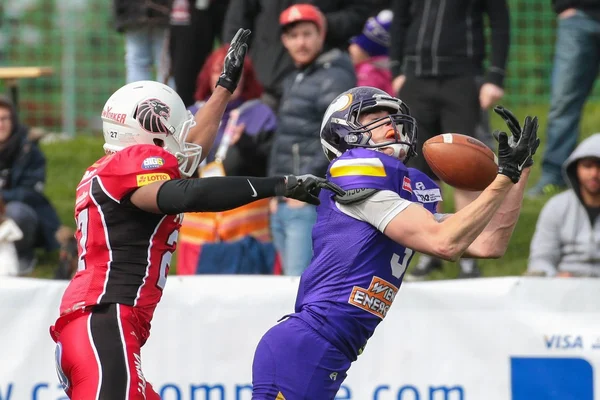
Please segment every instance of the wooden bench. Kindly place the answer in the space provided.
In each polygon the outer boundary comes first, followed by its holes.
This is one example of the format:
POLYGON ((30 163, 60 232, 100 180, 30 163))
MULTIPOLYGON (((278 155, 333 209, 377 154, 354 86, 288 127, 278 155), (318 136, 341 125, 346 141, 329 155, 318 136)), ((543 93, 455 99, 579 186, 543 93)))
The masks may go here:
POLYGON ((11 94, 12 100, 16 108, 18 108, 18 83, 19 79, 23 79, 38 78, 44 76, 51 76, 54 72, 53 68, 45 66, 37 66, 21 67, 17 66, 15 67, 0 67, 0 79, 6 81, 6 82, 11 94))

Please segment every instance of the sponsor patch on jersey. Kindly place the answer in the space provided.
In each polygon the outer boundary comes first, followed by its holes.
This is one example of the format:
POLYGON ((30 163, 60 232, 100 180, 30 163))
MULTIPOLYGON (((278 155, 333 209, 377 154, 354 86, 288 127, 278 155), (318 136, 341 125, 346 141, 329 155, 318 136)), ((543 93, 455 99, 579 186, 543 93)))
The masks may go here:
POLYGON ((348 303, 364 310, 383 319, 386 315, 398 291, 398 288, 380 277, 374 276, 370 284, 369 288, 364 288, 357 286, 354 287, 348 300, 348 303))
POLYGON ((161 157, 147 157, 142 163, 142 168, 146 170, 155 169, 160 167, 164 165, 165 163, 164 159, 161 157))
POLYGON ((441 192, 439 188, 431 188, 433 189, 420 190, 414 189, 414 193, 420 202, 425 203, 429 203, 442 201, 442 197, 441 192))
POLYGON ((156 182, 161 181, 170 180, 170 176, 166 173, 154 173, 152 174, 141 174, 136 176, 137 186, 139 187, 147 185, 156 182))
POLYGON ((402 189, 412 193, 411 179, 406 176, 403 177, 402 189))

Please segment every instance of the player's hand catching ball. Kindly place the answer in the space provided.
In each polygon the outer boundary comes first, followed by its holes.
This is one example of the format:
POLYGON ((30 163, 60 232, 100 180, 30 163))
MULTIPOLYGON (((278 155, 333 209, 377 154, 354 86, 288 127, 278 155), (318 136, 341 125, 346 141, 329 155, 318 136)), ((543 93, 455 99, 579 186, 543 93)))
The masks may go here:
POLYGON ((339 196, 343 196, 346 192, 337 185, 322 178, 309 174, 298 176, 290 175, 286 176, 285 186, 281 191, 281 195, 285 197, 302 201, 310 204, 317 205, 321 204, 318 198, 320 190, 324 188, 332 191, 339 196))
MULTIPOLYGON (((516 142, 520 139, 521 134, 522 130, 519 122, 515 116, 511 111, 507 109, 502 106, 495 106, 494 110, 505 122, 512 134, 512 140, 516 142)), ((533 157, 530 157, 528 161, 524 166, 524 168, 532 167, 533 163, 533 157)), ((535 148, 534 150, 532 154, 535 154, 535 148)), ((538 146, 539 144, 539 138, 538 140, 538 146)))
POLYGON ((533 164, 533 157, 540 143, 540 139, 537 137, 538 125, 538 121, 537 117, 526 116, 522 130, 518 121, 512 112, 500 106, 498 106, 493 109, 497 113, 504 119, 512 135, 509 137, 507 133, 502 131, 494 131, 493 136, 499 142, 498 151, 498 173, 509 177, 515 185, 519 180, 523 169, 533 164))
POLYGON ((248 48, 247 42, 250 35, 251 31, 247 29, 239 29, 235 36, 231 41, 229 48, 224 60, 223 70, 218 80, 216 85, 224 87, 226 89, 232 94, 236 89, 242 74, 245 56, 248 48))

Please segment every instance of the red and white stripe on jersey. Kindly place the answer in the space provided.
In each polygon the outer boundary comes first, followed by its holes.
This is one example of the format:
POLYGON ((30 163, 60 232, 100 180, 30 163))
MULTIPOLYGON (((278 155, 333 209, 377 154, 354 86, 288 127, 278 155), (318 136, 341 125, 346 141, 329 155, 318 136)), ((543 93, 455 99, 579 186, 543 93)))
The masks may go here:
POLYGON ((77 224, 76 238, 79 246, 78 270, 63 296, 60 310, 61 315, 82 307, 99 304, 118 303, 137 307, 148 324, 155 308, 161 297, 172 254, 175 250, 178 232, 181 222, 180 216, 161 215, 144 212, 124 200, 138 187, 158 181, 181 178, 176 158, 158 146, 148 145, 135 145, 126 148, 115 154, 104 157, 88 168, 77 188, 75 216, 77 224))

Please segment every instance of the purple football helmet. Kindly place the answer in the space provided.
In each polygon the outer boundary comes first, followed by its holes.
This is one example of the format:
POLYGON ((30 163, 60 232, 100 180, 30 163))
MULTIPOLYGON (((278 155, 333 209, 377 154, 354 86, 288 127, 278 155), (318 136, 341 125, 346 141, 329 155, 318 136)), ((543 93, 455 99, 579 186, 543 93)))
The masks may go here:
POLYGON ((358 147, 368 148, 376 150, 386 147, 394 149, 394 155, 404 162, 416 155, 417 127, 415 119, 411 116, 408 106, 399 99, 392 97, 382 90, 373 87, 363 86, 353 88, 341 94, 331 103, 326 111, 322 122, 320 134, 322 147, 328 159, 332 160, 351 148, 358 147), (394 137, 382 143, 374 143, 371 139, 371 129, 390 123, 395 132, 394 137), (382 117, 363 125, 358 122, 361 115, 381 110, 386 110, 390 112, 389 116, 382 117))

